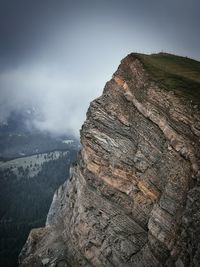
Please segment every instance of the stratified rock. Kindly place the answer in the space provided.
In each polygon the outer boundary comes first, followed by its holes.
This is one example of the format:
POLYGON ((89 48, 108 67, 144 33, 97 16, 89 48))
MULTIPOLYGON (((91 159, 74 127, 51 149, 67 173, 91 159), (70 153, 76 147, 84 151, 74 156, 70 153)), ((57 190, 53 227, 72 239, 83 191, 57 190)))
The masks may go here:
MULTIPOLYGON (((71 168, 71 177, 55 194, 45 228, 32 230, 20 256, 20 267, 43 266, 117 266, 124 267, 133 266, 137 267, 144 266, 152 267, 167 266, 200 266, 200 206, 199 167, 200 151, 199 147, 200 125, 199 106, 193 103, 190 97, 181 92, 181 88, 166 88, 154 78, 143 60, 143 56, 135 54, 130 54, 123 60, 113 77, 106 85, 102 96, 91 103, 87 114, 87 118, 81 130, 81 137, 82 147, 77 164, 71 168)), ((174 64, 181 64, 181 58, 173 56, 178 61, 174 64)), ((171 56, 165 54, 160 56, 171 60, 171 56)), ((182 78, 176 75, 177 80, 182 78)))

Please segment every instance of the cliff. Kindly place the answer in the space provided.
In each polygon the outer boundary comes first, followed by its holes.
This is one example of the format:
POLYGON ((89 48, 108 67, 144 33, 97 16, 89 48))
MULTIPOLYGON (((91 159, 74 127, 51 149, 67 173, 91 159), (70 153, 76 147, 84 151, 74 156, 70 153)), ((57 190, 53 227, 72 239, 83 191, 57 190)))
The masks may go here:
POLYGON ((200 266, 200 185, 200 148, 199 144, 200 130, 200 111, 199 107, 200 91, 200 63, 190 59, 167 54, 161 53, 152 55, 130 54, 124 59, 110 81, 106 84, 102 96, 92 102, 87 113, 87 118, 81 130, 81 139, 82 147, 77 164, 72 167, 70 179, 56 192, 48 215, 46 227, 32 230, 20 256, 20 266, 60 266, 146 266, 150 267, 163 266, 200 266))

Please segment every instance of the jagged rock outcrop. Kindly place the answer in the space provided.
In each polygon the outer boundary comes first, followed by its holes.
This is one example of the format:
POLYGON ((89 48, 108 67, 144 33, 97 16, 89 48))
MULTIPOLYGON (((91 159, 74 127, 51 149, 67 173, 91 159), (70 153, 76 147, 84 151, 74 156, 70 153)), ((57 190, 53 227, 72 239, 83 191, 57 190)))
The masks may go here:
MULTIPOLYGON (((150 267, 165 266, 200 266, 200 188, 199 184, 200 174, 200 149, 199 145, 200 129, 200 114, 197 96, 194 100, 182 93, 181 88, 165 88, 157 79, 153 77, 142 56, 135 54, 129 54, 122 62, 110 81, 106 85, 102 95, 91 103, 87 114, 87 118, 81 130, 81 139, 82 147, 77 164, 72 167, 70 179, 56 192, 47 220, 46 228, 32 230, 20 256, 20 266, 110 266, 146 266, 150 267)), ((189 60, 173 56, 183 70, 180 62, 189 60)), ((168 58, 168 54, 159 54, 145 57, 164 57, 168 58)), ((181 79, 182 75, 176 75, 176 79, 181 79)))

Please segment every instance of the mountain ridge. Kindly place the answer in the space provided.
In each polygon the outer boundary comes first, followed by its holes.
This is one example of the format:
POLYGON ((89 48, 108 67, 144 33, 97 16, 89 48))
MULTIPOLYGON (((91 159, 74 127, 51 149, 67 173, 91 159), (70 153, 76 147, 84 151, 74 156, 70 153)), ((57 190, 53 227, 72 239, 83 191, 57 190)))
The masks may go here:
MULTIPOLYGON (((20 266, 128 266, 178 266, 198 266, 200 258, 199 241, 200 234, 198 223, 200 219, 199 211, 200 205, 200 163, 199 137, 200 133, 200 111, 195 99, 196 93, 196 83, 191 82, 192 87, 188 88, 188 79, 181 78, 180 71, 180 57, 163 54, 153 55, 140 55, 133 53, 122 60, 120 65, 110 81, 106 83, 102 96, 96 99, 91 103, 87 113, 87 118, 81 129, 81 139, 82 147, 77 163, 71 169, 71 178, 55 193, 53 202, 49 212, 46 227, 42 229, 33 229, 20 255, 20 266), (167 71, 163 71, 163 67, 178 70, 179 74, 174 76, 167 71), (179 63, 174 63, 175 58, 179 63), (194 90, 191 95, 190 90, 194 90)), ((182 64, 188 75, 188 65, 191 59, 184 58, 182 64)), ((199 69, 200 63, 196 62, 198 68, 193 72, 194 78, 199 69)))

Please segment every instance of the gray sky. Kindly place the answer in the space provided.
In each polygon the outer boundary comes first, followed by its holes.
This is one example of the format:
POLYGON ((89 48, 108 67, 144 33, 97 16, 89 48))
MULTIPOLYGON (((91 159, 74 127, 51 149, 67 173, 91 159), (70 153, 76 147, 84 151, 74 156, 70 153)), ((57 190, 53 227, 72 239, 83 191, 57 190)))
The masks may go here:
POLYGON ((42 114, 42 119, 33 122, 40 129, 62 134, 72 131, 77 134, 85 118, 89 102, 101 94, 106 81, 110 79, 121 59, 131 52, 139 52, 148 53, 164 51, 194 58, 200 60, 200 18, 199 14, 200 6, 200 0, 139 0, 125 0, 121 1, 115 0, 72 0, 0 0, 0 121, 5 121, 11 111, 20 109, 24 107, 34 105, 42 114))

